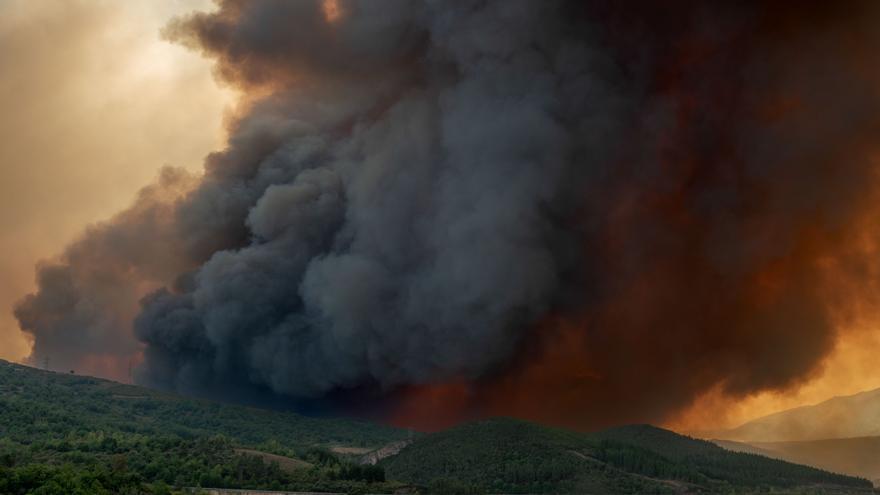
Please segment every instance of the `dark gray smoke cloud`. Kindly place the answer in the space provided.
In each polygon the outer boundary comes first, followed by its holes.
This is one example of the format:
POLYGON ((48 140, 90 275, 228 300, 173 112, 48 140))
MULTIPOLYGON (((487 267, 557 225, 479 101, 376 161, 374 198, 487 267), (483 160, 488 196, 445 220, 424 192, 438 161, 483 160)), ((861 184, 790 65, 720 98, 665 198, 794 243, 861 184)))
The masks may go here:
POLYGON ((171 26, 169 36, 199 44, 211 55, 220 55, 219 73, 245 87, 271 85, 273 96, 256 104, 233 141, 249 148, 209 159, 209 179, 180 210, 193 231, 208 232, 210 258, 193 277, 193 285, 184 291, 163 291, 148 298, 135 326, 138 338, 147 344, 146 380, 199 390, 205 381, 226 381, 225 373, 246 373, 252 382, 295 397, 317 397, 336 390, 375 384, 383 388, 459 376, 473 378, 504 362, 517 346, 525 327, 549 309, 559 289, 562 263, 555 252, 568 235, 551 214, 568 203, 567 183, 575 174, 570 159, 574 153, 601 155, 603 147, 564 120, 586 124, 584 115, 607 119, 609 102, 599 97, 612 92, 593 66, 604 63, 589 47, 590 32, 571 32, 571 40, 559 37, 561 4, 526 2, 446 5, 405 2, 343 3, 344 18, 328 24, 318 2, 226 3, 220 15, 199 15, 171 26))
POLYGON ((253 95, 248 111, 234 124, 228 148, 207 158, 205 178, 185 194, 159 203, 143 197, 131 211, 92 231, 67 251, 61 264, 39 268, 39 290, 16 309, 22 327, 35 335, 38 353, 48 346, 66 349, 72 361, 91 353, 131 353, 140 342, 145 359, 137 377, 144 383, 202 395, 254 390, 305 400, 363 392, 399 398, 400 390, 447 382, 472 384, 468 408, 512 413, 580 426, 663 418, 719 382, 734 394, 791 386, 812 372, 836 339, 821 260, 861 260, 861 254, 846 251, 850 225, 867 209, 874 181, 866 144, 877 135, 878 97, 864 53, 854 53, 842 32, 878 48, 867 24, 808 5, 798 11, 755 5, 712 7, 689 2, 653 7, 529 0, 397 1, 339 1, 340 18, 329 20, 320 1, 223 0, 217 12, 176 20, 164 34, 215 59, 219 78, 253 95), (151 289, 132 325, 131 295, 151 289))

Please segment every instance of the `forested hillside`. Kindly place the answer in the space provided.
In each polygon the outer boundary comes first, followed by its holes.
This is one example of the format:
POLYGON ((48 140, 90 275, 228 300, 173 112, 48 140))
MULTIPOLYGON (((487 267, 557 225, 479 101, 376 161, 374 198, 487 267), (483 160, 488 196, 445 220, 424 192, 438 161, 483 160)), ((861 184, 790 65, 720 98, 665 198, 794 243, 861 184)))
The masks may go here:
POLYGON ((0 362, 0 495, 168 494, 186 487, 236 488, 348 493, 392 493, 397 490, 441 494, 494 493, 674 493, 871 493, 869 482, 754 455, 732 453, 707 442, 692 439, 650 426, 631 426, 590 434, 573 432, 510 419, 495 419, 468 424, 440 433, 418 436, 412 444, 375 466, 361 464, 357 453, 410 438, 409 432, 358 421, 310 418, 291 413, 194 400, 93 378, 53 373, 0 362))
POLYGON ((409 432, 358 421, 310 418, 290 413, 194 400, 93 378, 47 372, 0 361, 0 494, 20 494, 167 493, 167 486, 202 486, 331 491, 390 490, 381 469, 357 465, 352 460, 335 456, 327 449, 337 446, 378 447, 404 437, 409 432), (303 460, 302 469, 291 470, 240 450, 241 446, 303 460))
POLYGON ((748 493, 763 491, 802 493, 871 493, 871 484, 867 481, 754 455, 730 452, 708 442, 693 439, 647 425, 624 427, 591 434, 578 433, 510 419, 496 419, 469 424, 424 437, 383 463, 390 477, 434 486, 438 492, 456 493, 481 491, 515 493, 677 493, 681 492, 748 493))
POLYGON ((747 443, 718 440, 712 442, 730 450, 760 453, 768 457, 783 459, 791 462, 813 466, 828 470, 866 478, 873 481, 880 486, 880 437, 849 438, 791 442, 763 442, 747 443))
POLYGON ((342 445, 364 447, 377 447, 406 437, 408 432, 371 423, 342 419, 317 419, 291 413, 184 398, 135 386, 130 386, 95 378, 47 372, 0 361, 0 391, 4 400, 0 404, 0 434, 14 439, 55 438, 74 432, 95 431, 135 433, 151 435, 160 434, 175 434, 183 438, 221 433, 251 445, 272 440, 293 447, 301 447, 342 445))

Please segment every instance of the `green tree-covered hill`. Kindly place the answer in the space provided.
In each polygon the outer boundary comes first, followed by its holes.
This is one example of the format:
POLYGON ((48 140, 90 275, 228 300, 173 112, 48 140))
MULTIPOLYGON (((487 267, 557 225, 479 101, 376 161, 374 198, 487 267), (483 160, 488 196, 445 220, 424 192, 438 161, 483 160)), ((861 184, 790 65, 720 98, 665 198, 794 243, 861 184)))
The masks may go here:
POLYGON ((187 398, 143 388, 90 377, 54 373, 0 361, 0 436, 23 442, 36 438, 61 438, 73 433, 93 431, 135 433, 148 435, 171 434, 185 438, 221 434, 248 444, 257 444, 272 440, 296 448, 339 445, 363 447, 376 447, 407 437, 406 431, 371 423, 342 419, 316 419, 288 412, 262 409, 187 398))
POLYGON ((342 419, 315 419, 291 413, 196 400, 93 378, 47 372, 0 361, 0 495, 167 494, 185 487, 233 488, 348 493, 390 493, 401 490, 443 494, 504 493, 871 493, 870 482, 754 455, 729 452, 715 445, 642 424, 586 434, 509 419, 486 420, 415 438, 414 442, 376 466, 360 465, 356 456, 335 454, 334 447, 349 447, 345 452, 360 451, 407 440, 409 432, 369 423, 342 419))
POLYGON ((0 361, 0 495, 44 494, 167 493, 167 486, 192 486, 330 491, 391 491, 397 485, 385 482, 381 468, 364 467, 329 451, 336 446, 375 448, 406 437, 408 432, 375 424, 341 419, 316 419, 290 413, 191 399, 94 378, 48 372, 0 361), (285 464, 305 466, 300 470, 282 469, 282 463, 265 461, 269 456, 247 455, 254 450, 302 460, 285 464))
POLYGON ((513 419, 494 419, 467 424, 421 438, 395 456, 383 461, 388 477, 434 487, 437 492, 570 493, 871 493, 871 484, 866 480, 844 476, 760 456, 727 451, 709 442, 693 439, 647 425, 635 425, 587 434, 552 428, 513 419))

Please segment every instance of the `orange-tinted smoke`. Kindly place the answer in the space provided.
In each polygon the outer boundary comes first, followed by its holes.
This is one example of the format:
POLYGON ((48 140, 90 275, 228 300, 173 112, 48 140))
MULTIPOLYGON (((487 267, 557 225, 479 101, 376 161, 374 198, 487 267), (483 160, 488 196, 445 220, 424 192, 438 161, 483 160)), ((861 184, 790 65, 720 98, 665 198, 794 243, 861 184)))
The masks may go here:
MULTIPOLYGON (((796 389, 821 374, 821 365, 840 339, 847 339, 851 321, 880 316, 875 279, 880 231, 872 220, 880 211, 877 153, 880 145, 880 118, 854 114, 850 122, 836 114, 834 91, 845 102, 848 81, 867 99, 879 96, 875 49, 879 42, 863 19, 876 18, 877 10, 860 4, 847 12, 811 3, 800 8, 768 7, 730 32, 712 25, 718 18, 704 18, 675 35, 668 51, 654 67, 653 88, 645 105, 664 105, 671 124, 654 133, 650 123, 633 127, 633 152, 620 161, 618 186, 594 200, 597 206, 612 204, 589 248, 594 259, 588 274, 601 287, 599 302, 584 298, 536 325, 514 362, 490 377, 475 381, 432 384, 404 390, 393 424, 430 430, 479 416, 509 415, 582 429, 637 422, 672 422, 699 396, 713 390, 725 401, 736 401, 760 392, 796 389), (744 134, 796 149, 816 149, 820 155, 773 158, 804 160, 803 174, 754 180, 754 150, 744 148, 744 134), (717 197, 702 197, 703 191, 723 191, 731 183, 749 200, 726 206, 728 213, 706 213, 717 197), (639 177, 646 156, 656 164, 657 177, 639 177), (808 68, 838 71, 826 81, 808 68), (811 57, 828 57, 812 64, 798 65, 811 57), (824 126, 825 117, 845 131, 824 126), (747 77, 767 79, 758 85, 747 77), (815 193, 816 209, 808 205, 815 193)), ((657 21, 660 29, 681 30, 681 23, 657 21)), ((625 24, 634 20, 616 18, 612 7, 609 17, 625 24)), ((633 31, 621 26, 611 37, 633 31)))
POLYGON ((342 10, 338 0, 323 0, 322 7, 323 12, 326 20, 331 23, 335 22, 340 18, 342 14, 342 10))

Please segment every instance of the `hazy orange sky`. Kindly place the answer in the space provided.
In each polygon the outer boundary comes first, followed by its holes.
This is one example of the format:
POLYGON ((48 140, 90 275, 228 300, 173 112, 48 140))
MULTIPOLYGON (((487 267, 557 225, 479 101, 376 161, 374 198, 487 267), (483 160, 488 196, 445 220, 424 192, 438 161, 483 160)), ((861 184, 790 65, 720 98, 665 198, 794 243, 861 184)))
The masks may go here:
POLYGON ((33 288, 34 263, 56 254, 89 223, 105 219, 129 203, 137 190, 153 179, 161 166, 170 165, 199 171, 203 156, 223 144, 223 113, 231 99, 230 91, 219 88, 211 74, 211 64, 194 53, 161 39, 159 31, 173 15, 212 8, 210 0, 154 0, 137 2, 106 0, 5 0, 0 3, 0 66, 4 67, 0 82, 0 201, 0 281, 0 359, 22 360, 29 352, 29 345, 11 314, 11 305, 33 288))
MULTIPOLYGON (((0 281, 0 359, 21 360, 29 354, 29 344, 10 312, 14 302, 33 289, 34 263, 56 254, 89 223, 108 218, 129 203, 137 190, 149 182, 163 165, 173 165, 199 172, 205 153, 223 146, 225 112, 233 102, 233 92, 219 87, 211 75, 211 64, 197 54, 161 39, 158 32, 172 16, 190 11, 211 9, 211 0, 165 0, 133 1, 91 0, 5 0, 0 3, 0 66, 7 68, 0 77, 0 211, 0 281)), ((698 401, 692 411, 668 426, 684 429, 735 425, 759 415, 880 386, 880 376, 875 372, 880 343, 873 321, 864 321, 864 331, 846 332, 822 370, 798 388, 782 393, 765 393, 734 403, 710 394, 698 401)))
POLYGON ((695 431, 734 427, 753 419, 776 412, 800 406, 818 403, 835 396, 854 394, 866 390, 880 388, 880 377, 877 372, 877 357, 880 352, 880 339, 875 325, 871 328, 862 328, 849 332, 839 341, 835 350, 826 361, 818 374, 797 388, 782 392, 765 392, 737 401, 732 401, 711 392, 696 402, 692 408, 680 417, 666 425, 674 430, 695 431))

